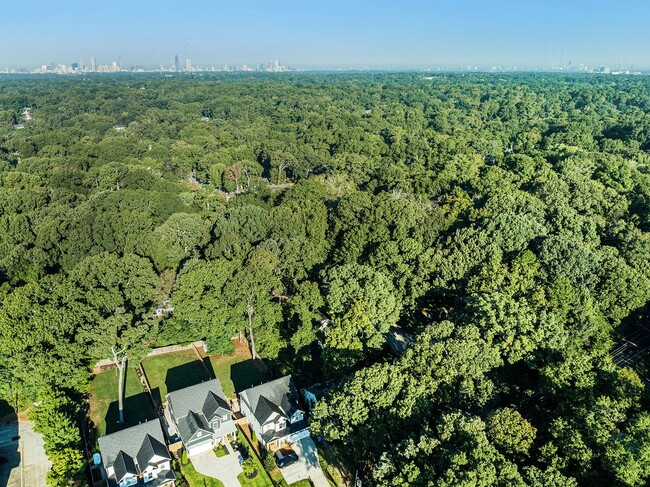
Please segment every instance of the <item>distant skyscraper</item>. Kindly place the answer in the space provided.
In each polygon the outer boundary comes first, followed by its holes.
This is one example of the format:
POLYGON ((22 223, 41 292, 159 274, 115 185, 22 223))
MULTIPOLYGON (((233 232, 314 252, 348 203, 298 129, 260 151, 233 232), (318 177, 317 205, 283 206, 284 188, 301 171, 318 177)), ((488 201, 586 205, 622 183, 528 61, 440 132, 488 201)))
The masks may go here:
POLYGON ((121 57, 118 57, 117 62, 118 71, 119 70, 121 70, 122 66, 121 61, 121 57))
POLYGON ((185 67, 186 71, 191 71, 192 69, 192 64, 191 59, 186 59, 185 62, 185 67))
POLYGON ((90 60, 90 70, 94 72, 95 70, 96 72, 96 62, 95 57, 91 57, 90 60))
POLYGON ((180 63, 178 55, 175 55, 174 61, 174 65, 175 71, 180 71, 180 63))
POLYGON ((79 70, 82 71, 84 70, 84 64, 83 59, 84 58, 80 57, 78 62, 79 70))

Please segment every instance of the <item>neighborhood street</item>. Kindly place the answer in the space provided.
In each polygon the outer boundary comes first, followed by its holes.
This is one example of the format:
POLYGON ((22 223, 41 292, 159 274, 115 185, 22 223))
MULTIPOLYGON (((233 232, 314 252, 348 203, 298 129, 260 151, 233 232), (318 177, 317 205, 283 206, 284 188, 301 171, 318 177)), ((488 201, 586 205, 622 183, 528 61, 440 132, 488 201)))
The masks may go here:
POLYGON ((0 426, 0 476, 0 487, 46 487, 46 475, 51 465, 45 453, 43 439, 41 435, 33 431, 33 422, 20 422, 14 421, 0 426))

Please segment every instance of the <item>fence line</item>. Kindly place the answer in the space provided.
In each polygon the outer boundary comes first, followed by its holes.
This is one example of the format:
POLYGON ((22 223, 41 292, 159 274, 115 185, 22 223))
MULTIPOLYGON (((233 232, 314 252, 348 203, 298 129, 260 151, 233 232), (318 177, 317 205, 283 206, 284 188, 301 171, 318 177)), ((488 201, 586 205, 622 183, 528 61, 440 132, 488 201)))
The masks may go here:
MULTIPOLYGON (((185 350, 195 350, 201 347, 207 353, 207 346, 205 341, 197 341, 186 345, 172 345, 156 348, 150 351, 146 356, 147 357, 153 356, 185 350)), ((93 368, 93 373, 96 374, 115 368, 115 364, 113 360, 109 359, 99 360, 93 368)))

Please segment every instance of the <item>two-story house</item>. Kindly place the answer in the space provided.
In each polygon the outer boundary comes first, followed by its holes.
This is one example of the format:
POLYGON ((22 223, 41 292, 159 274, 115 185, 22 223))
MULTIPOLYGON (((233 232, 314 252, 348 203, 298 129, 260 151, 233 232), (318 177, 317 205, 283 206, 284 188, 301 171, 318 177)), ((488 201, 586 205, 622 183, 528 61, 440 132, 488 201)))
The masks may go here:
POLYGON ((146 485, 150 487, 173 487, 175 483, 175 477, 171 467, 171 457, 166 445, 160 421, 156 419, 101 437, 98 441, 103 467, 109 487, 126 487, 134 485, 146 485))
POLYGON ((218 445, 236 437, 236 427, 232 417, 232 412, 223 392, 219 379, 214 379, 169 393, 166 397, 169 415, 176 427, 187 453, 188 457, 207 451, 218 445))
POLYGON ((260 442, 268 448, 273 446, 279 447, 284 443, 293 443, 310 435, 304 412, 300 409, 298 392, 291 376, 286 376, 245 390, 239 393, 241 412, 248 419, 250 427, 255 433, 260 442))

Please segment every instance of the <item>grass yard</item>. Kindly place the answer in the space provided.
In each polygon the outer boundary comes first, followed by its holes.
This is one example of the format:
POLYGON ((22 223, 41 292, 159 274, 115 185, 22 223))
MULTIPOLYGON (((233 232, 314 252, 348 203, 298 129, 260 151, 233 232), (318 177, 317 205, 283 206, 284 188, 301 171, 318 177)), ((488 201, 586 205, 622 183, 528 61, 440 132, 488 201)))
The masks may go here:
POLYGON ((183 452, 183 462, 188 464, 185 466, 181 465, 181 471, 188 483, 190 487, 224 487, 224 484, 220 480, 210 477, 205 476, 197 472, 190 462, 187 462, 186 452, 183 452))
POLYGON ((234 341, 235 347, 235 352, 231 355, 209 356, 209 363, 212 368, 215 377, 220 380, 226 397, 233 397, 235 392, 239 392, 254 385, 258 385, 266 381, 264 374, 250 357, 250 353, 245 345, 240 345, 238 341, 234 341))
POLYGON ((308 479, 304 479, 297 482, 290 484, 290 486, 288 487, 313 487, 313 483, 308 479))
POLYGON ((134 368, 128 367, 125 373, 124 410, 125 426, 118 425, 119 416, 118 403, 118 375, 117 368, 97 375, 90 382, 88 391, 90 396, 90 417, 96 428, 97 437, 117 431, 126 427, 138 424, 144 421, 157 418, 148 396, 144 391, 134 368))
POLYGON ((243 445, 244 445, 249 455, 255 463, 257 474, 253 479, 247 479, 243 472, 238 475, 238 479, 242 487, 274 487, 274 484, 253 451, 252 447, 245 436, 239 429, 237 433, 238 441, 243 445))
POLYGON ((166 394, 186 387, 200 383, 210 378, 192 350, 182 350, 182 351, 163 354, 144 358, 142 362, 143 367, 153 394, 155 395, 159 394, 162 404, 165 400, 166 394))

